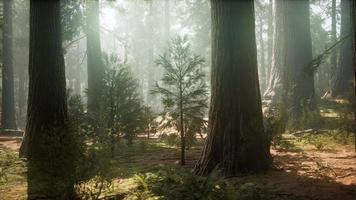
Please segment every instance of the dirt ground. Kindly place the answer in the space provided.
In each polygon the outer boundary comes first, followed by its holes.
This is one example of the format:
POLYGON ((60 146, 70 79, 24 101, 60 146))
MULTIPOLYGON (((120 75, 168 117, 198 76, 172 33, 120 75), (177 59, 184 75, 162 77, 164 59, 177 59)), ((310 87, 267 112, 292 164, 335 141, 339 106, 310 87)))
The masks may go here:
POLYGON ((7 148, 13 150, 18 150, 21 144, 21 142, 22 138, 20 137, 3 136, 0 136, 0 148, 3 147, 3 148, 7 148))
MULTIPOLYGON (((284 150, 271 150, 274 158, 275 169, 265 174, 240 177, 236 178, 236 183, 239 184, 249 182, 257 182, 262 185, 270 185, 277 186, 280 191, 280 195, 302 197, 306 199, 317 200, 356 200, 356 158, 355 153, 351 147, 350 149, 344 149, 323 151, 309 150, 298 151, 284 150)), ((179 158, 175 153, 163 152, 135 160, 136 163, 169 164, 175 163, 179 158)), ((9 148, 15 150, 19 149, 21 138, 17 137, 3 137, 0 137, 0 148, 9 148)), ((193 168, 195 162, 198 158, 200 154, 200 149, 192 149, 187 152, 187 168, 193 168)), ((23 186, 20 188, 15 187, 7 192, 9 193, 17 192, 24 190, 23 186)))

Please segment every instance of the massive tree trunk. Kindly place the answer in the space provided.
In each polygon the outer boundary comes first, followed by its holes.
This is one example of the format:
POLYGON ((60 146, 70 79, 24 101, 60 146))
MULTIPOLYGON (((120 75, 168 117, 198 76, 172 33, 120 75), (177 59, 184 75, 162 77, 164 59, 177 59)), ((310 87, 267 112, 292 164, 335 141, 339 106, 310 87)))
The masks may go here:
POLYGON ((253 0, 239 0, 233 1, 225 0, 211 0, 212 27, 212 58, 211 99, 208 134, 204 149, 195 169, 197 174, 207 174, 217 167, 221 169, 224 175, 235 175, 239 173, 250 172, 261 172, 267 170, 270 164, 270 155, 268 147, 267 137, 264 132, 262 123, 261 102, 257 68, 257 60, 254 19, 254 5, 253 0))
POLYGON ((101 90, 103 82, 104 66, 102 58, 101 46, 100 37, 99 9, 99 0, 88 0, 86 4, 87 8, 86 9, 86 14, 87 24, 86 28, 87 40, 87 57, 88 79, 88 111, 92 113, 97 113, 100 109, 101 90))
POLYGON ((4 11, 3 20, 4 20, 2 41, 3 47, 3 56, 2 79, 2 100, 1 125, 2 129, 17 129, 16 120, 15 118, 16 112, 15 112, 14 83, 13 56, 12 55, 13 47, 12 49, 13 44, 12 37, 13 39, 12 22, 12 6, 13 0, 3 0, 4 6, 4 11))
POLYGON ((333 97, 349 97, 354 98, 352 92, 353 82, 352 84, 353 78, 352 57, 352 48, 351 25, 351 14, 350 10, 351 2, 350 0, 341 0, 341 29, 340 38, 344 38, 347 37, 341 45, 340 48, 339 65, 337 70, 335 83, 333 87, 332 94, 333 97))
POLYGON ((282 106, 288 110, 290 124, 293 125, 304 117, 317 110, 314 86, 314 73, 310 66, 312 59, 312 43, 311 45, 309 0, 301 0, 297 1, 289 0, 276 0, 274 14, 275 12, 274 51, 269 86, 265 94, 265 98, 270 99, 273 105, 282 106))
POLYGON ((282 101, 282 97, 285 90, 282 88, 285 86, 283 82, 283 78, 285 71, 285 65, 286 61, 285 52, 285 26, 285 1, 281 0, 275 0, 274 3, 273 16, 274 14, 274 27, 272 45, 272 50, 271 68, 269 76, 269 83, 266 91, 264 94, 264 98, 271 101, 270 103, 273 105, 279 105, 282 101))
MULTIPOLYGON (((352 28, 353 34, 353 40, 354 62, 354 94, 356 97, 356 1, 354 0, 352 2, 352 12, 351 10, 352 16, 353 21, 352 19, 353 24, 352 28)), ((356 117, 355 118, 355 124, 356 122, 356 117)), ((356 146, 356 141, 355 144, 356 146)), ((356 113, 354 114, 356 115, 356 113)))
POLYGON ((308 117, 309 113, 313 112, 317 110, 314 83, 314 72, 311 68, 312 54, 312 46, 310 28, 310 15, 309 0, 300 0, 298 1, 288 0, 285 1, 286 5, 285 31, 286 43, 285 55, 286 61, 285 66, 287 67, 286 80, 288 95, 288 104, 289 120, 292 124, 296 124, 293 122, 299 122, 303 118, 308 117))
POLYGON ((29 90, 26 134, 22 148, 22 153, 26 153, 28 160, 28 199, 73 199, 73 160, 72 156, 75 152, 72 145, 71 133, 66 129, 67 119, 66 88, 64 60, 62 46, 60 16, 60 0, 55 1, 31 0, 30 5, 30 31, 29 90), (28 152, 23 152, 24 147, 28 147, 28 152))

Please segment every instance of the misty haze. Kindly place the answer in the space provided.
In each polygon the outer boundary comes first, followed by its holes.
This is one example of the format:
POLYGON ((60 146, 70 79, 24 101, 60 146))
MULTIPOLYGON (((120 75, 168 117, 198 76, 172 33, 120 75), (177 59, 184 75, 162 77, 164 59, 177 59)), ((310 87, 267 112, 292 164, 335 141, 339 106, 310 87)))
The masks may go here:
POLYGON ((0 0, 0 94, 0 200, 240 200, 356 200, 356 103, 355 99, 356 45, 356 0, 0 0))

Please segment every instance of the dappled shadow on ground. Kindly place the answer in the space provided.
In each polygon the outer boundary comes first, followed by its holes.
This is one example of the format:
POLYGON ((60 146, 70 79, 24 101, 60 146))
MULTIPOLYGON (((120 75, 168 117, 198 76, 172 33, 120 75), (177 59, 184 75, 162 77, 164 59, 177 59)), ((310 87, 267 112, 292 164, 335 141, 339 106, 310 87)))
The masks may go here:
MULTIPOLYGON (((282 197, 299 197, 303 199, 320 200, 356 200, 356 160, 355 153, 351 150, 340 149, 331 151, 301 150, 295 151, 283 149, 272 150, 276 169, 272 170, 265 174, 257 175, 249 175, 232 179, 238 185, 253 182, 262 188, 268 186, 274 187, 278 189, 278 194, 282 197)), ((117 154, 115 158, 115 166, 116 175, 121 178, 129 178, 138 173, 153 172, 165 165, 179 165, 180 155, 179 149, 175 147, 165 146, 156 139, 151 139, 143 141, 137 141, 133 146, 129 147, 124 145, 117 148, 117 154)), ((201 152, 201 144, 197 147, 187 150, 186 157, 186 169, 193 169, 195 163, 199 157, 201 152)), ((0 138, 0 148, 5 148, 18 149, 20 142, 19 138, 0 138)), ((7 192, 11 194, 19 189, 24 190, 24 183, 18 187, 14 186, 12 190, 7 187, 7 192)))
POLYGON ((356 200, 356 160, 352 152, 322 152, 304 151, 300 152, 276 151, 271 151, 274 155, 274 163, 278 170, 273 170, 263 175, 255 176, 247 176, 240 179, 240 182, 245 182, 254 181, 260 184, 265 185, 269 184, 276 185, 280 190, 282 195, 294 195, 308 199, 329 200, 356 200))
MULTIPOLYGON (((277 168, 265 174, 257 175, 251 175, 235 178, 233 179, 237 185, 252 182, 256 183, 261 187, 269 186, 278 188, 278 195, 288 198, 288 196, 314 200, 356 200, 356 159, 355 154, 351 151, 342 150, 324 151, 317 151, 313 150, 307 151, 290 151, 282 150, 271 150, 274 157, 274 164, 277 168)), ((142 158, 137 157, 135 161, 135 165, 151 165, 156 166, 166 164, 177 164, 179 160, 179 151, 169 152, 162 151, 142 158)), ((193 169, 195 163, 199 157, 202 148, 195 148, 187 151, 186 165, 185 168, 189 169, 193 169)))

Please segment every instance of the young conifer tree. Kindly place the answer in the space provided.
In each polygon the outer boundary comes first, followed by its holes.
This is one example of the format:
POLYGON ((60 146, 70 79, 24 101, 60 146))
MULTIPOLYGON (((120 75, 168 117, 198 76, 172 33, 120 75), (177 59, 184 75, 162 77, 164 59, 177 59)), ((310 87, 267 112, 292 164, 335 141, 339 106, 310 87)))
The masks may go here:
POLYGON ((185 165, 186 133, 188 132, 195 126, 189 122, 195 121, 198 123, 203 123, 203 120, 207 106, 207 88, 202 68, 205 61, 202 57, 193 54, 189 43, 187 37, 178 37, 172 39, 172 40, 169 46, 169 50, 156 61, 156 64, 164 69, 164 73, 163 78, 154 86, 153 93, 161 94, 165 114, 171 116, 171 122, 176 125, 177 130, 180 132, 181 146, 181 165, 185 165))

